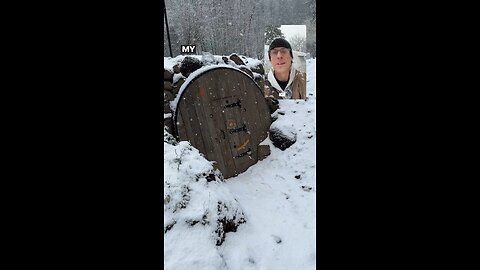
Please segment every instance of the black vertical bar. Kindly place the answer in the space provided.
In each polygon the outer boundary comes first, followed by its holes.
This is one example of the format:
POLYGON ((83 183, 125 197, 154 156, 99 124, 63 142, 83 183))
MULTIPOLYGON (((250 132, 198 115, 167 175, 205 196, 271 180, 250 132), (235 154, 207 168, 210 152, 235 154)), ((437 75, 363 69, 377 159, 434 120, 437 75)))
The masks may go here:
POLYGON ((165 1, 166 0, 162 1, 164 2, 164 13, 166 25, 167 31, 167 36, 169 45, 169 49, 171 57, 173 57, 173 55, 172 51, 170 38, 169 31, 167 16, 165 1))

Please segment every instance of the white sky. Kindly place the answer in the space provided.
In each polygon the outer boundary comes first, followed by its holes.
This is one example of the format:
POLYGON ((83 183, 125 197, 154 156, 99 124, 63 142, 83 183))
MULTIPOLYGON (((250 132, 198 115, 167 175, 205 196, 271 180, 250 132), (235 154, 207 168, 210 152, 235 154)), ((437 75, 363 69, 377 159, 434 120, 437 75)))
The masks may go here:
POLYGON ((280 29, 285 36, 288 42, 293 36, 298 35, 302 37, 306 38, 306 26, 304 25, 281 25, 280 29))

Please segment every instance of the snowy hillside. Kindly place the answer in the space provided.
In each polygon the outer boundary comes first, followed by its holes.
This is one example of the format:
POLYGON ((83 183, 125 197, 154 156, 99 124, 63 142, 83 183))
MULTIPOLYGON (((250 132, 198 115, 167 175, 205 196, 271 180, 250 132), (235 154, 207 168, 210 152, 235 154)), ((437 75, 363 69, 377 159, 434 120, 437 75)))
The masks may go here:
POLYGON ((316 155, 316 124, 315 59, 307 59, 307 92, 308 100, 279 100, 280 107, 273 115, 278 119, 271 125, 287 132, 296 138, 296 142, 284 151, 276 148, 268 138, 263 144, 270 145, 271 153, 268 157, 260 161, 238 176, 223 180, 219 174, 214 172, 211 162, 204 159, 198 151, 187 142, 173 142, 168 132, 164 134, 164 268, 168 270, 210 270, 283 269, 287 270, 298 269, 307 270, 316 268, 316 194, 317 188, 315 179, 316 155))

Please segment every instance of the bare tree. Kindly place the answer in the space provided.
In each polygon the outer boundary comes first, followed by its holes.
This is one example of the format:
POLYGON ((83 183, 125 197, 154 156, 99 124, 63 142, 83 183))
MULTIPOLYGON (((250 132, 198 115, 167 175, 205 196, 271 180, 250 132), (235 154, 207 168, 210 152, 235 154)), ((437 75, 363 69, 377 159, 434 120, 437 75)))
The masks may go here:
POLYGON ((290 43, 292 47, 293 50, 297 51, 306 52, 306 38, 299 35, 296 35, 290 38, 290 43))

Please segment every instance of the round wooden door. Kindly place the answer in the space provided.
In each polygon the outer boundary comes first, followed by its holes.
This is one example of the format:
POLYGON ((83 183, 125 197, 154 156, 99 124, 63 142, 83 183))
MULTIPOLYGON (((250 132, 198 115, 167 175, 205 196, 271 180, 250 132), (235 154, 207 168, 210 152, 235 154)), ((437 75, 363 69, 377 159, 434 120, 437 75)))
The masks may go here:
POLYGON ((239 70, 221 67, 208 70, 191 81, 181 94, 174 117, 175 128, 174 133, 178 139, 188 141, 211 161, 215 161, 215 165, 222 173, 225 178, 229 178, 247 170, 252 165, 258 161, 258 144, 268 136, 269 127, 271 123, 270 112, 262 92, 258 86, 250 77, 239 70))

